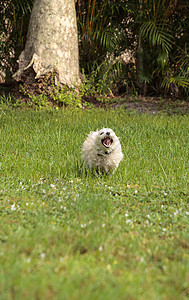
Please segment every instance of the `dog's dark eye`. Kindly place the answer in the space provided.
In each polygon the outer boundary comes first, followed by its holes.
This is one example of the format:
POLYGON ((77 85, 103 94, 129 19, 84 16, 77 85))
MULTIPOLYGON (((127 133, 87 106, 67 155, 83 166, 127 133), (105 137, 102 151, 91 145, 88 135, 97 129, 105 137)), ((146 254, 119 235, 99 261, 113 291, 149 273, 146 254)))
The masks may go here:
POLYGON ((103 132, 101 133, 99 134, 101 135, 105 133, 103 132))

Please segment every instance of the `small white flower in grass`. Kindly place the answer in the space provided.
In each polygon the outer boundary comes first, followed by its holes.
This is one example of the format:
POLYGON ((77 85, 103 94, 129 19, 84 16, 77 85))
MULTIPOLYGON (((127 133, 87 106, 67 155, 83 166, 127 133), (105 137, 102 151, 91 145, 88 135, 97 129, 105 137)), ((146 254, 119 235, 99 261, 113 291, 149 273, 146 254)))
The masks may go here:
POLYGON ((12 211, 16 210, 15 204, 11 205, 11 211, 12 211))
POLYGON ((30 263, 31 262, 31 258, 29 256, 26 260, 27 263, 30 263))
POLYGON ((136 191, 133 193, 137 194, 138 192, 138 190, 134 190, 136 191))
POLYGON ((81 228, 85 228, 86 227, 86 223, 82 224, 81 223, 81 228))
POLYGON ((162 231, 165 232, 166 230, 166 228, 162 228, 162 231))
POLYGON ((103 229, 105 226, 105 224, 102 224, 103 229))
POLYGON ((103 247, 101 245, 99 248, 99 251, 102 251, 103 249, 103 247))
POLYGON ((50 188, 51 187, 54 189, 56 189, 56 186, 54 184, 50 184, 50 188))
POLYGON ((141 263, 145 262, 145 261, 144 257, 141 257, 140 260, 141 263))
POLYGON ((28 206, 28 203, 26 203, 26 206, 28 206))
POLYGON ((125 213, 125 217, 128 217, 129 216, 128 213, 125 213))
POLYGON ((175 216, 179 214, 179 210, 176 210, 174 213, 175 216))
POLYGON ((186 215, 189 215, 189 212, 187 211, 186 210, 186 215))
POLYGON ((126 219, 126 224, 132 224, 132 220, 128 219, 127 221, 126 219))
POLYGON ((164 191, 164 195, 166 196, 169 195, 165 192, 164 191))
POLYGON ((62 188, 62 190, 66 190, 66 188, 62 188))
POLYGON ((41 253, 41 255, 40 255, 43 260, 46 256, 46 254, 45 253, 41 253))

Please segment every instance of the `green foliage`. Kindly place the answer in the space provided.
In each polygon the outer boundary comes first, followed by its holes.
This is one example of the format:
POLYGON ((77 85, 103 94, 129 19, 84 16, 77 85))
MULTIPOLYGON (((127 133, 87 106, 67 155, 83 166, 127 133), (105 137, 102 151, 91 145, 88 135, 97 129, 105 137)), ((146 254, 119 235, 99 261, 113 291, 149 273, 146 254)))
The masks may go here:
POLYGON ((189 79, 188 79, 185 77, 178 76, 176 77, 169 77, 167 78, 165 77, 162 83, 162 87, 166 87, 165 88, 167 92, 169 90, 171 85, 179 86, 180 87, 185 88, 189 88, 189 79))
POLYGON ((46 89, 47 87, 47 83, 44 84, 43 88, 43 92, 40 94, 32 94, 28 92, 21 86, 22 91, 27 98, 26 98, 24 102, 21 102, 17 101, 15 105, 16 106, 22 106, 26 105, 28 107, 36 109, 43 109, 41 108, 50 109, 54 107, 58 108, 59 107, 64 107, 81 108, 82 94, 77 91, 73 88, 68 88, 70 87, 64 86, 60 87, 55 85, 53 82, 53 77, 52 79, 52 83, 50 87, 48 87, 48 93, 46 89))
POLYGON ((109 1, 105 0, 101 1, 97 0, 84 1, 78 0, 77 5, 78 24, 80 55, 80 64, 82 69, 83 67, 86 73, 90 73, 93 69, 95 63, 97 67, 105 61, 107 54, 114 53, 118 43, 118 35, 117 33, 120 27, 120 23, 123 18, 122 12, 125 4, 119 1, 109 1))
MULTIPOLYGON (((122 72, 120 72, 115 81, 117 85, 127 86, 127 93, 136 90, 140 93, 160 94, 169 92, 164 83, 166 78, 177 78, 171 85, 179 92, 176 94, 181 96, 187 94, 187 85, 183 90, 183 82, 188 80, 188 71, 186 71, 188 67, 187 59, 185 60, 185 72, 178 73, 178 51, 181 44, 185 49, 185 53, 188 53, 187 33, 188 23, 188 19, 184 10, 184 2, 175 6, 171 0, 164 1, 156 0, 140 1, 136 0, 128 1, 97 1, 99 0, 87 1, 78 1, 77 11, 78 15, 78 23, 80 46, 80 62, 86 73, 94 77, 95 70, 97 70, 95 81, 104 81, 106 76, 103 72, 102 65, 107 65, 111 56, 119 59, 124 51, 130 51, 130 56, 134 58, 135 62, 135 66, 129 63, 120 62, 122 72), (179 76, 184 79, 178 80, 179 76)), ((110 82, 110 88, 112 91, 111 80, 110 82)))
POLYGON ((86 75, 83 68, 82 73, 82 82, 79 88, 79 93, 82 98, 85 99, 85 97, 91 97, 89 96, 95 97, 96 101, 102 102, 103 103, 108 101, 107 96, 107 95, 111 96, 113 95, 112 90, 115 86, 117 79, 121 74, 122 70, 122 63, 118 60, 114 58, 109 59, 101 63, 101 65, 97 65, 93 66, 93 70, 90 75, 86 75))
POLYGON ((157 65, 160 71, 164 72, 164 70, 166 70, 168 66, 168 58, 169 60, 168 55, 166 52, 159 52, 157 59, 157 65))
POLYGON ((179 49, 179 55, 175 55, 175 59, 174 64, 173 63, 170 70, 170 68, 168 69, 162 82, 162 86, 165 90, 168 94, 168 92, 172 92, 172 90, 177 89, 177 95, 178 93, 178 89, 184 93, 188 98, 189 94, 189 56, 186 51, 179 49))
POLYGON ((0 95, 0 106, 1 108, 6 107, 4 108, 11 107, 12 107, 16 101, 16 99, 11 95, 9 93, 7 97, 5 94, 1 94, 3 95, 0 95))
POLYGON ((140 43, 138 50, 140 50, 140 54, 137 58, 137 61, 139 68, 140 77, 146 78, 145 74, 151 74, 151 78, 149 82, 143 79, 143 82, 147 83, 148 91, 154 90, 159 93, 165 92, 178 97, 188 93, 188 67, 187 60, 184 60, 186 64, 181 73, 181 64, 179 63, 178 54, 181 52, 180 47, 182 43, 185 50, 185 55, 186 57, 189 50, 185 40, 186 34, 185 30, 186 30, 188 22, 186 17, 182 16, 183 10, 179 7, 173 6, 172 1, 165 1, 162 3, 158 0, 154 0, 152 1, 145 1, 145 3, 139 3, 140 11, 137 23, 141 25, 139 33, 140 43), (172 90, 178 91, 172 94, 172 90), (182 18, 182 26, 180 22, 182 18))
POLYGON ((141 36, 148 41, 151 46, 154 47, 160 46, 165 53, 168 54, 170 51, 172 47, 173 43, 173 37, 170 27, 169 29, 169 25, 168 21, 158 21, 154 22, 153 20, 149 20, 151 21, 144 22, 141 27, 140 32, 141 36))
POLYGON ((82 95, 77 91, 73 88, 70 88, 66 86, 61 87, 63 88, 59 88, 59 87, 54 85, 52 90, 50 94, 53 101, 55 103, 61 106, 77 107, 81 108, 82 107, 81 103, 82 99, 82 95))

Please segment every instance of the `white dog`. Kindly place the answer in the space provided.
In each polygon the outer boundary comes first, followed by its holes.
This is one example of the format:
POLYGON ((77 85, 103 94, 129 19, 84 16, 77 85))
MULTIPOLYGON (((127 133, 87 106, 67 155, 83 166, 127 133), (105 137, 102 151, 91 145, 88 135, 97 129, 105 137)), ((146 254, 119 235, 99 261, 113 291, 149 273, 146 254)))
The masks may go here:
POLYGON ((123 158, 123 154, 121 149, 121 145, 119 139, 115 134, 113 130, 109 128, 104 128, 99 131, 90 132, 82 147, 82 157, 86 165, 91 171, 96 170, 105 171, 107 174, 110 170, 114 173, 120 162, 123 158))

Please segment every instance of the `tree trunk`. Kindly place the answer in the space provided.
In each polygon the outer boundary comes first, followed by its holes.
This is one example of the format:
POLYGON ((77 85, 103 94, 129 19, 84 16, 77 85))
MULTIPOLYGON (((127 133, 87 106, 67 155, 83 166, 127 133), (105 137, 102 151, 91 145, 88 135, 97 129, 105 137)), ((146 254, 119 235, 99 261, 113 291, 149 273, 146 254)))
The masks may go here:
POLYGON ((35 0, 30 19, 26 44, 24 50, 21 54, 18 61, 19 67, 18 71, 12 77, 17 81, 22 81, 22 76, 24 72, 30 70, 32 68, 35 74, 35 79, 37 79, 44 74, 55 71, 58 74, 56 79, 61 83, 72 87, 80 82, 79 75, 78 43, 78 39, 76 18, 75 5, 74 0, 35 0))

